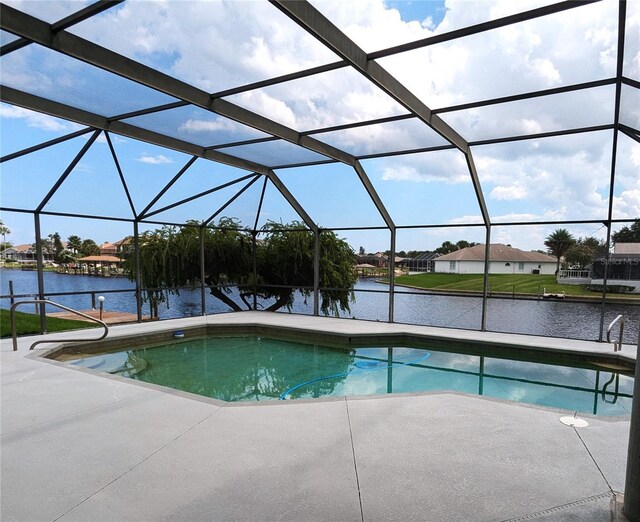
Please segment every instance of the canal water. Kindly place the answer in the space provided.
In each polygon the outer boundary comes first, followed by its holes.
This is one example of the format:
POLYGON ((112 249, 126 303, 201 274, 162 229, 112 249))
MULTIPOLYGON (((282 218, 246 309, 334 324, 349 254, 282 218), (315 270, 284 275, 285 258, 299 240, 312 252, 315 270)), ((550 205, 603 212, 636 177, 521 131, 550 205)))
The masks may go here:
MULTIPOLYGON (((489 298, 487 310, 487 330, 495 331, 592 340, 599 339, 601 304, 583 302, 489 298)), ((397 287, 394 303, 394 320, 399 323, 470 329, 479 329, 481 324, 482 301, 479 297, 443 296, 397 287)), ((101 277, 59 274, 52 272, 44 272, 45 294, 52 300, 79 310, 86 310, 92 307, 92 294, 105 296, 105 310, 136 313, 134 284, 125 277, 101 277), (77 295, 55 295, 73 293, 77 295)), ((389 308, 387 286, 368 279, 360 279, 355 288, 355 300, 351 305, 351 311, 340 316, 368 320, 387 321, 389 308)), ((15 295, 32 295, 37 293, 37 272, 0 268, 0 308, 9 308, 9 281, 13 281, 13 290, 15 295)), ((180 295, 169 295, 166 301, 160 304, 159 313, 161 319, 201 315, 200 288, 180 290, 180 295)), ((622 314, 625 320, 624 343, 637 344, 640 318, 640 300, 632 304, 608 303, 605 308, 605 329, 617 315, 622 314)), ((313 300, 297 292, 291 313, 313 314, 313 300)), ((207 292, 206 310, 209 314, 226 312, 230 309, 207 292)), ((20 306, 19 311, 33 312, 31 305, 20 306)), ((143 305, 143 314, 150 315, 148 303, 143 305)), ((237 297, 237 290, 231 290, 230 297, 237 297)), ((615 326, 614 331, 617 339, 619 329, 615 326)), ((285 307, 279 313, 289 313, 285 307)), ((50 311, 60 311, 50 306, 50 311)))

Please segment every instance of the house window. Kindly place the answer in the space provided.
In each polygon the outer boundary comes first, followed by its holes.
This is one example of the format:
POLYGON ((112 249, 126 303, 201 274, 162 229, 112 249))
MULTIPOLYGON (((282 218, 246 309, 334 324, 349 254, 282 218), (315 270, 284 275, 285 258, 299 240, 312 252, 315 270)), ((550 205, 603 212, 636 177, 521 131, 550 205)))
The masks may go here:
POLYGON ((524 262, 518 262, 518 270, 523 271, 524 271, 524 262))
POLYGON ((456 267, 456 261, 450 261, 450 271, 455 271, 456 267))
POLYGON ((504 266, 510 266, 510 263, 508 262, 504 264, 506 265, 504 266))

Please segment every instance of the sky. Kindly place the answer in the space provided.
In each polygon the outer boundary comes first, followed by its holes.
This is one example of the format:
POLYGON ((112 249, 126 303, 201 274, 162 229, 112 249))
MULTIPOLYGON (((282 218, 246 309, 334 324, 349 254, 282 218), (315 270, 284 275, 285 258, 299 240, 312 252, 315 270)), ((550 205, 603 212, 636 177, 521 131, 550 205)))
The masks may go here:
MULTIPOLYGON (((267 2, 146 1, 125 3, 69 29, 74 33, 211 93, 338 60, 336 56, 267 2)), ((607 0, 548 17, 382 59, 378 62, 432 109, 479 100, 612 77, 616 67, 617 1, 607 0)), ((471 147, 491 221, 604 220, 608 215, 613 132, 602 132, 471 147)), ((481 224, 479 207, 463 154, 448 150, 365 160, 361 162, 396 226, 441 225, 445 227, 399 229, 396 250, 429 250, 448 240, 485 241, 485 231, 481 224)), ((548 4, 543 0, 313 1, 314 6, 367 53, 548 4)), ((347 68, 226 97, 231 102, 300 131, 405 114, 405 109, 355 71, 347 68)), ((32 44, 0 58, 1 83, 105 116, 121 114, 176 100, 163 94, 32 44)), ((613 123, 614 86, 605 87, 483 108, 445 112, 441 117, 468 141, 613 123)), ((338 164, 300 168, 275 168, 276 173, 321 228, 383 226, 384 222, 352 167, 338 164)), ((100 135, 47 204, 45 210, 130 218, 132 213, 105 137, 100 135)), ((0 165, 0 204, 12 208, 35 208, 85 144, 89 134, 0 165)), ((158 191, 191 159, 187 155, 111 134, 113 145, 136 212, 146 207, 158 191)), ((265 136, 261 132, 201 109, 182 108, 124 121, 206 146, 265 136)), ((317 134, 316 138, 355 155, 445 144, 444 140, 419 121, 404 121, 317 134)), ((0 106, 0 148, 3 156, 82 128, 76 124, 4 104, 0 106)), ((612 217, 630 220, 640 216, 640 145, 622 134, 618 141, 612 217)), ((249 172, 199 159, 153 208, 157 210, 189 196, 244 177, 249 172)), ((42 232, 113 242, 133 232, 129 222, 41 216, 42 232)), ((249 178, 181 206, 154 215, 158 222, 208 218, 249 182, 249 178)), ((291 144, 278 142, 225 149, 229 153, 276 167, 292 160, 309 161, 321 156, 291 144)), ((493 228, 492 242, 504 242, 525 250, 542 249, 545 237, 559 226, 529 225, 493 228)), ((640 2, 628 2, 624 75, 640 81, 640 2)), ((7 3, 51 23, 83 7, 82 1, 39 2, 11 0, 7 3)), ((264 182, 259 179, 221 213, 252 227, 264 182)), ((277 190, 269 183, 258 223, 300 219, 277 190)), ((340 231, 353 247, 373 252, 390 248, 388 230, 340 231)), ((0 217, 12 232, 7 239, 16 244, 34 242, 32 216, 4 211, 0 217)), ((621 122, 640 129, 640 90, 623 86, 621 122)), ((576 236, 604 237, 605 227, 598 225, 561 225, 576 236)), ((13 38, 2 31, 2 45, 13 38)))

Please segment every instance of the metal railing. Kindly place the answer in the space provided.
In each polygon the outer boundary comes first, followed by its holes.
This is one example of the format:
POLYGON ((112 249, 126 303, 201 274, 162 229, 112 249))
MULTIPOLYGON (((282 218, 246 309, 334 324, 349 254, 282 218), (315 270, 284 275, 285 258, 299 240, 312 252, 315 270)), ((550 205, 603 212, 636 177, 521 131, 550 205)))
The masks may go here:
POLYGON ((27 304, 38 304, 51 305, 73 313, 79 316, 83 317, 99 324, 105 329, 104 333, 99 338, 73 339, 66 339, 44 340, 36 341, 30 346, 30 350, 33 350, 35 346, 42 343, 59 342, 93 341, 98 341, 103 339, 108 335, 109 329, 105 322, 73 309, 46 299, 36 299, 21 301, 12 304, 10 308, 11 328, 13 344, 13 351, 17 351, 17 338, 15 314, 15 308, 20 305, 27 304))
POLYGON ((617 343, 614 340, 614 352, 620 351, 622 348, 622 344, 624 328, 624 319, 623 315, 618 315, 610 324, 607 330, 607 343, 611 343, 610 337, 613 326, 618 322, 620 322, 620 330, 619 339, 617 343))

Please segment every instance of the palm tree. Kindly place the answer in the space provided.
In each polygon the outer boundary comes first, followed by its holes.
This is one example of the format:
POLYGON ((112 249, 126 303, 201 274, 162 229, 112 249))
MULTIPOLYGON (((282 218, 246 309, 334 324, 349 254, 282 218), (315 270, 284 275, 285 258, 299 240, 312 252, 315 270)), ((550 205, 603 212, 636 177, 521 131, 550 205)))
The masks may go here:
MULTIPOLYGON (((4 224, 2 220, 0 220, 0 235, 1 233, 3 239, 2 244, 2 250, 4 251, 7 247, 6 239, 6 235, 11 233, 10 229, 5 225, 4 224)), ((6 260, 6 254, 3 254, 3 260, 6 260)))
POLYGON ((544 243, 547 248, 549 253, 557 258, 556 274, 558 273, 560 266, 560 261, 562 257, 569 248, 575 244, 575 240, 571 234, 565 229, 557 229, 545 239, 544 243))
POLYGON ((68 237, 68 239, 67 248, 74 254, 78 254, 79 252, 82 247, 82 240, 79 236, 75 235, 72 235, 68 237))

